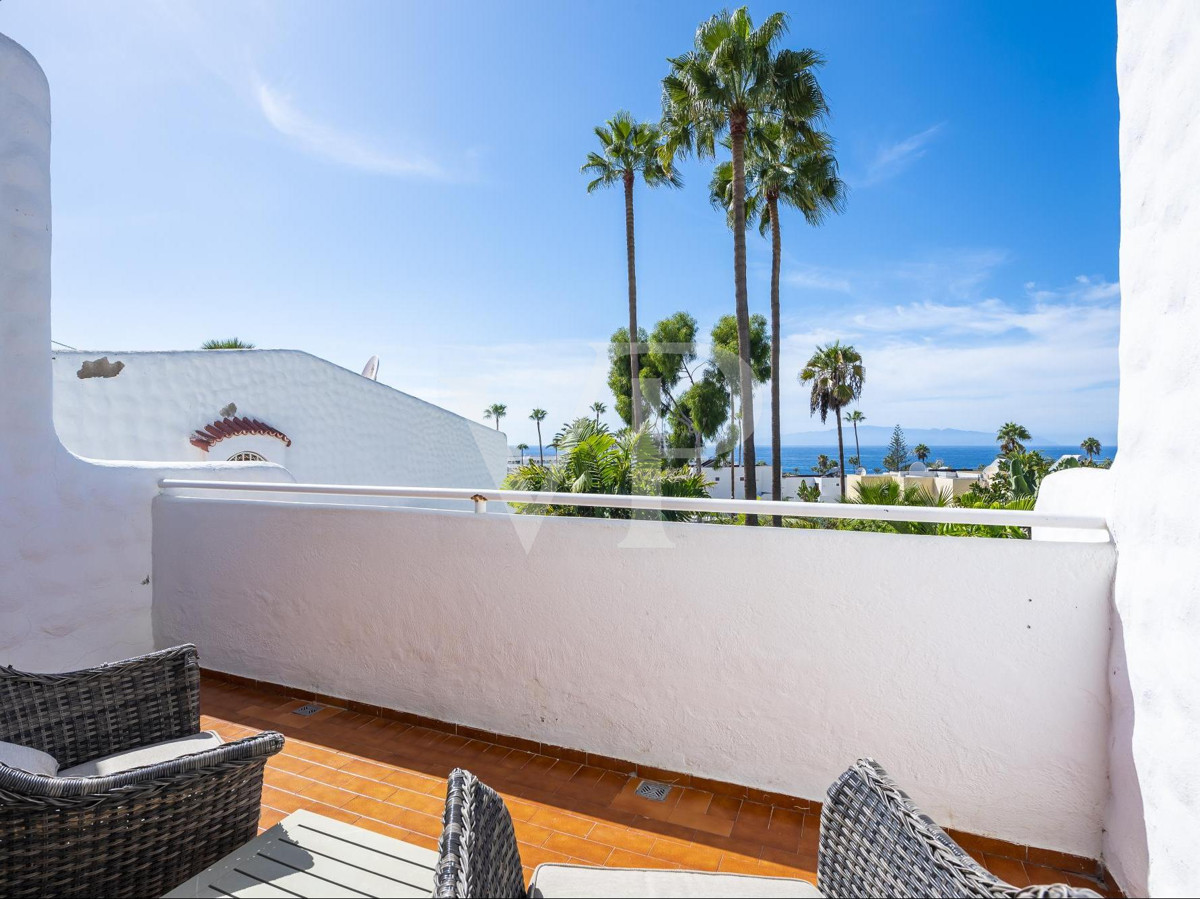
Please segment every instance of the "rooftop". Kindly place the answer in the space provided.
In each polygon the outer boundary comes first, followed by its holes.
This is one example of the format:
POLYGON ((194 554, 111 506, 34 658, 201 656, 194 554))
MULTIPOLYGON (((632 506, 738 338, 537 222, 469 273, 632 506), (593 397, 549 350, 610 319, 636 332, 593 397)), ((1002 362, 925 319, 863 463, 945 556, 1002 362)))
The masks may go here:
MULTIPOLYGON (((440 833, 446 776, 453 767, 465 767, 502 794, 512 814, 527 879, 539 863, 556 862, 623 867, 683 868, 805 878, 815 883, 820 805, 801 800, 772 804, 684 785, 674 786, 663 803, 633 795, 641 777, 559 756, 538 753, 331 705, 308 717, 294 714, 309 698, 209 677, 202 685, 202 726, 233 740, 261 729, 277 730, 287 737, 283 752, 271 759, 266 772, 260 828, 268 828, 296 810, 304 809, 435 850, 440 833)), ((1033 849, 1016 859, 1013 845, 959 832, 951 833, 988 870, 1017 886, 1063 882, 1119 896, 1113 888, 1075 869, 1071 858, 1033 849)), ((668 772, 645 771, 643 776, 671 778, 668 772)))

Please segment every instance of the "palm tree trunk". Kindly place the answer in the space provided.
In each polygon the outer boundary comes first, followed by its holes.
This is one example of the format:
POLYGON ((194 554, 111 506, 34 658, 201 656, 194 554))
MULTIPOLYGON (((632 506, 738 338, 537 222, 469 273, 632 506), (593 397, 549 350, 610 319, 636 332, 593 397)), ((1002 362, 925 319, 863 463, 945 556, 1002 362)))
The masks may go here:
MULTIPOLYGON (((768 196, 768 206, 772 231, 771 317, 771 412, 772 420, 771 433, 773 454, 772 459, 772 500, 781 502, 782 496, 781 436, 780 415, 780 312, 779 289, 781 258, 781 235, 778 214, 778 197, 768 196)), ((774 516, 772 522, 775 527, 782 527, 782 516, 774 516)))
MULTIPOLYGON (((730 119, 733 171, 734 253, 736 313, 739 348, 740 391, 741 395, 744 486, 744 497, 748 500, 757 498, 754 436, 753 383, 750 362, 750 326, 747 289, 745 215, 745 171, 744 150, 747 115, 743 112, 734 112, 730 119)), ((748 514, 745 524, 753 526, 758 524, 758 515, 748 514)))
POLYGON ((843 500, 846 498, 846 483, 845 464, 843 442, 843 432, 841 416, 841 407, 836 408, 837 416, 837 426, 839 458, 840 488, 840 493, 843 500))
POLYGON ((540 427, 540 420, 536 422, 539 444, 539 464, 544 467, 544 460, 542 438, 540 427))
MULTIPOLYGON (((736 444, 731 440, 729 449, 730 457, 730 499, 736 498, 735 484, 736 482, 736 444)), ((730 396, 730 416, 731 438, 733 433, 732 429, 736 426, 736 406, 735 393, 731 385, 730 396)))
POLYGON ((859 466, 863 465, 861 458, 861 453, 857 431, 857 420, 852 422, 853 426, 856 444, 856 456, 859 460, 859 466))
POLYGON ((636 289, 634 211, 633 199, 634 173, 626 170, 624 177, 627 244, 627 266, 628 288, 630 365, 631 379, 632 425, 635 431, 641 426, 641 407, 640 370, 638 350, 637 301, 636 289))

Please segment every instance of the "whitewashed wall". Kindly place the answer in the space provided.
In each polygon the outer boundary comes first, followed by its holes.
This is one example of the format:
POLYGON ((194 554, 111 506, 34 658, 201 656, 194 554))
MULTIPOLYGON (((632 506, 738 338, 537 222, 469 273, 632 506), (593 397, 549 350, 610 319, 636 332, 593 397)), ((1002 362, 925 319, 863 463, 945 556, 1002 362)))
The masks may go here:
POLYGON ((56 352, 54 359, 54 422, 63 445, 80 456, 97 459, 221 461, 242 450, 252 450, 286 467, 298 482, 428 486, 495 487, 504 476, 507 448, 504 434, 304 352, 288 350, 125 352, 56 352), (240 437, 218 442, 207 454, 188 443, 193 432, 221 417, 220 410, 235 403, 238 416, 258 418, 293 439, 291 447, 274 438, 240 437), (78 378, 83 362, 104 357, 125 367, 111 378, 78 378))
MULTIPOLYGON (((153 650, 151 623, 150 501, 161 475, 221 477, 221 466, 88 464, 63 449, 54 432, 51 415, 50 326, 50 113, 48 84, 38 64, 22 47, 0 34, 0 371, 0 640, 0 663, 46 671, 64 670, 153 650)), ((238 466, 238 477, 286 480, 286 473, 273 466, 238 466)))
POLYGON ((195 641, 211 667, 519 736, 816 799, 855 757, 874 756, 944 825, 1096 858, 1107 785, 1109 598, 1115 555, 1111 544, 1074 544, 515 516, 164 496, 154 500, 155 620, 159 642, 195 641))
POLYGON ((1113 797, 1106 838, 1108 864, 1130 895, 1195 895, 1200 889, 1200 778, 1196 762, 1200 731, 1200 521, 1188 479, 1169 480, 1164 490, 1145 491, 1145 472, 1169 471, 1200 438, 1200 68, 1200 4, 1192 0, 1118 0, 1118 69, 1121 123, 1120 146, 1122 181, 1120 276, 1122 293, 1119 440, 1121 452, 1116 465, 1115 532, 1120 558, 1115 590, 1118 618, 1114 648, 1113 797))

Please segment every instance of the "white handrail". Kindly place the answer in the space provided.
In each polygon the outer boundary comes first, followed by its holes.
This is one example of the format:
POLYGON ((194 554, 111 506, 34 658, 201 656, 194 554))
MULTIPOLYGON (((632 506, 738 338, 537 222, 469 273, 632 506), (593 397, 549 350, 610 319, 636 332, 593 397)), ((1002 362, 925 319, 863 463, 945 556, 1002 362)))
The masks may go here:
POLYGON ((162 490, 180 489, 341 496, 363 496, 472 501, 477 512, 484 512, 488 501, 545 505, 584 506, 656 511, 673 511, 815 518, 860 519, 1021 527, 1039 527, 1095 530, 1108 528, 1102 516, 1069 515, 1031 511, 942 507, 901 506, 731 499, 691 498, 638 495, 582 494, 515 490, 289 483, 285 482, 248 482, 172 479, 159 480, 162 490))

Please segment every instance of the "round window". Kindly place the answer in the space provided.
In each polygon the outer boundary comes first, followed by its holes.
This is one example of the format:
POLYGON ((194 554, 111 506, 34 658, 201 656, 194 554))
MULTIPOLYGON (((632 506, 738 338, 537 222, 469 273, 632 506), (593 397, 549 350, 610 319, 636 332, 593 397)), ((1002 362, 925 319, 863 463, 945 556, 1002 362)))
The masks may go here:
POLYGON ((237 452, 226 461, 235 462, 264 462, 268 461, 265 457, 258 453, 251 451, 237 452))

